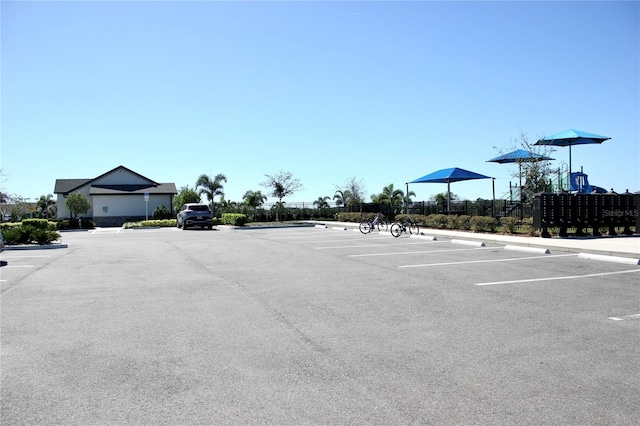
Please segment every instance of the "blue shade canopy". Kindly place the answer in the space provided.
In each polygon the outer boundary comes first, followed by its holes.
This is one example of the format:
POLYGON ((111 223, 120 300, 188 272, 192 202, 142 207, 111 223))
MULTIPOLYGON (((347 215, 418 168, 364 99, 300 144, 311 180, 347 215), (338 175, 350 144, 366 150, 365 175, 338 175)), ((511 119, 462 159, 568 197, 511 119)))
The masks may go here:
POLYGON ((554 159, 546 156, 528 151, 521 149, 516 150, 488 160, 486 162, 493 162, 501 164, 509 163, 524 162, 528 162, 554 160, 554 159))
POLYGON ((537 141, 534 145, 549 145, 554 146, 569 147, 569 172, 573 171, 572 170, 571 146, 575 145, 588 144, 599 144, 611 138, 598 135, 571 129, 569 129, 562 132, 551 135, 537 141))
POLYGON ((560 146, 564 147, 573 145, 586 144, 599 144, 611 138, 610 137, 602 136, 575 130, 570 129, 551 135, 537 141, 534 145, 545 145, 560 146))
POLYGON ((447 183, 447 213, 450 213, 450 204, 451 200, 450 183, 461 181, 479 179, 490 179, 490 177, 473 172, 458 168, 450 168, 446 169, 442 169, 407 183, 407 194, 408 192, 408 183, 447 183))
POLYGON ((449 183, 453 182, 477 179, 487 179, 491 177, 458 168, 449 168, 440 170, 411 181, 408 183, 449 183))

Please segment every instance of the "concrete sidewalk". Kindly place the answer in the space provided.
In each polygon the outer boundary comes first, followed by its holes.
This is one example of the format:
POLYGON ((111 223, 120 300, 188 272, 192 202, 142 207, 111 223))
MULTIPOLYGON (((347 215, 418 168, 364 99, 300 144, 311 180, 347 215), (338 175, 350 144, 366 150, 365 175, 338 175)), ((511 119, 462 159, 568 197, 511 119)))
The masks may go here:
MULTIPOLYGON (((559 237, 547 238, 471 232, 435 229, 420 227, 420 234, 426 236, 432 236, 438 239, 458 239, 527 247, 544 248, 551 250, 579 253, 590 253, 611 256, 620 256, 640 260, 640 235, 636 234, 629 236, 575 237, 559 237)), ((334 227, 358 230, 359 224, 347 222, 316 222, 330 228, 334 227)))

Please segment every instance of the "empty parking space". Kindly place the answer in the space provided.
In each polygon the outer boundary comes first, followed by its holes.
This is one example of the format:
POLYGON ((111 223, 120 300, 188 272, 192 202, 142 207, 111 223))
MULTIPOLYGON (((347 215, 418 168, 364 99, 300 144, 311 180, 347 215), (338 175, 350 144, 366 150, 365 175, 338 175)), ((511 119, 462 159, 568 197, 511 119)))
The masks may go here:
POLYGON ((5 250, 0 255, 0 289, 2 293, 9 289, 26 276, 31 274, 51 263, 57 256, 63 253, 57 250, 20 250, 16 251, 10 250, 5 250))
POLYGON ((637 279, 640 268, 632 265, 613 262, 593 261, 590 257, 568 252, 497 243, 482 243, 478 241, 444 238, 429 238, 403 235, 399 238, 394 238, 387 232, 374 232, 364 235, 354 228, 306 228, 265 229, 246 232, 257 238, 288 245, 301 252, 314 252, 322 255, 343 258, 362 264, 396 270, 419 277, 429 278, 437 269, 459 277, 458 282, 468 285, 482 286, 551 282, 595 280, 633 283, 637 279))

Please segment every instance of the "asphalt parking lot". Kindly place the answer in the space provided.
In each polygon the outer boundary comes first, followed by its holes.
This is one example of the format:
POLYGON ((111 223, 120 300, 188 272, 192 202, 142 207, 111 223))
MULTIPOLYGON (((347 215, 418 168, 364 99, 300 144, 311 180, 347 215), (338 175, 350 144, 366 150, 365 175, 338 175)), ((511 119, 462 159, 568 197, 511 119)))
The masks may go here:
POLYGON ((249 230, 106 229, 62 234, 66 249, 6 252, 1 253, 2 424, 155 425, 217 424, 358 424, 393 425, 409 424, 504 425, 523 424, 636 425, 640 416, 640 328, 639 265, 585 259, 570 251, 519 249, 495 242, 480 245, 474 241, 365 235, 351 230, 309 227, 249 230))

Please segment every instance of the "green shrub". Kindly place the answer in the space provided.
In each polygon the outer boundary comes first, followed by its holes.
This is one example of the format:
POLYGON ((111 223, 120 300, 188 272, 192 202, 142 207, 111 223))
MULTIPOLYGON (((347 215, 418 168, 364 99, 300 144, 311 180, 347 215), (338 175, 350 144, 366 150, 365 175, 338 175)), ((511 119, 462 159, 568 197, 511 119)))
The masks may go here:
MULTIPOLYGON (((40 219, 34 218, 32 219, 23 219, 22 221, 22 225, 25 226, 31 226, 37 229, 42 229, 46 230, 49 229, 49 221, 46 219, 40 219)), ((54 230, 55 228, 55 223, 54 225, 54 230)))
POLYGON ((410 217, 411 221, 416 224, 422 226, 426 226, 427 218, 427 216, 417 214, 413 214, 409 215, 402 213, 395 215, 394 221, 400 223, 404 221, 409 217, 410 217))
POLYGON ((19 223, 2 224, 1 231, 6 245, 21 245, 35 243, 42 245, 50 244, 60 238, 60 234, 56 230, 56 224, 45 219, 26 219, 19 223))
POLYGON ((461 215, 457 217, 457 223, 458 229, 465 230, 470 230, 471 228, 471 222, 472 216, 465 215, 461 215))
POLYGON ((495 232, 498 226, 498 222, 495 218, 487 216, 473 216, 470 222, 471 226, 471 230, 476 231, 495 232))
MULTIPOLYGON (((167 219, 157 220, 153 219, 155 220, 133 221, 127 222, 123 225, 125 229, 139 228, 150 227, 176 227, 176 219, 167 219)), ((214 221, 215 224, 215 218, 214 221)))
POLYGON ((19 244, 29 244, 33 242, 33 234, 39 229, 31 225, 23 225, 19 228, 20 232, 19 244))
POLYGON ((443 214, 431 214, 426 217, 425 226, 430 228, 439 229, 446 229, 448 222, 448 216, 443 214))
POLYGON ((221 219, 222 224, 229 225, 237 226, 241 226, 245 225, 248 221, 246 214, 230 213, 223 213, 221 219))
POLYGON ((533 218, 529 217, 530 218, 524 218, 522 221, 523 226, 526 233, 530 236, 535 236, 538 234, 537 230, 533 225, 533 218))
POLYGON ((454 230, 459 229, 458 222, 458 216, 456 215, 448 215, 447 218, 446 228, 452 230, 454 230))
POLYGON ((67 230, 70 228, 70 224, 68 220, 64 219, 62 220, 58 220, 56 223, 57 230, 67 230))
POLYGON ((22 225, 22 223, 20 222, 4 222, 0 224, 0 229, 3 231, 10 229, 20 228, 22 225))
POLYGON ((14 245, 19 244, 22 235, 22 231, 20 227, 12 226, 2 226, 2 233, 5 244, 10 245, 14 245))
POLYGON ((95 223, 92 219, 88 218, 72 218, 70 219, 64 219, 58 220, 54 222, 57 230, 82 229, 95 229, 95 223))
POLYGON ((31 235, 31 239, 39 245, 43 245, 50 244, 60 238, 60 234, 58 232, 47 229, 36 229, 31 235))
POLYGON ((365 218, 366 213, 356 212, 340 212, 337 216, 338 221, 343 222, 354 222, 358 223, 363 221, 365 218))
POLYGON ((162 205, 160 205, 155 208, 152 214, 152 219, 159 220, 167 219, 171 219, 173 216, 170 211, 166 206, 162 205))
POLYGON ((519 218, 511 216, 505 216, 507 217, 502 217, 500 218, 500 222, 505 232, 507 232, 511 234, 515 234, 519 226, 520 222, 519 218))

